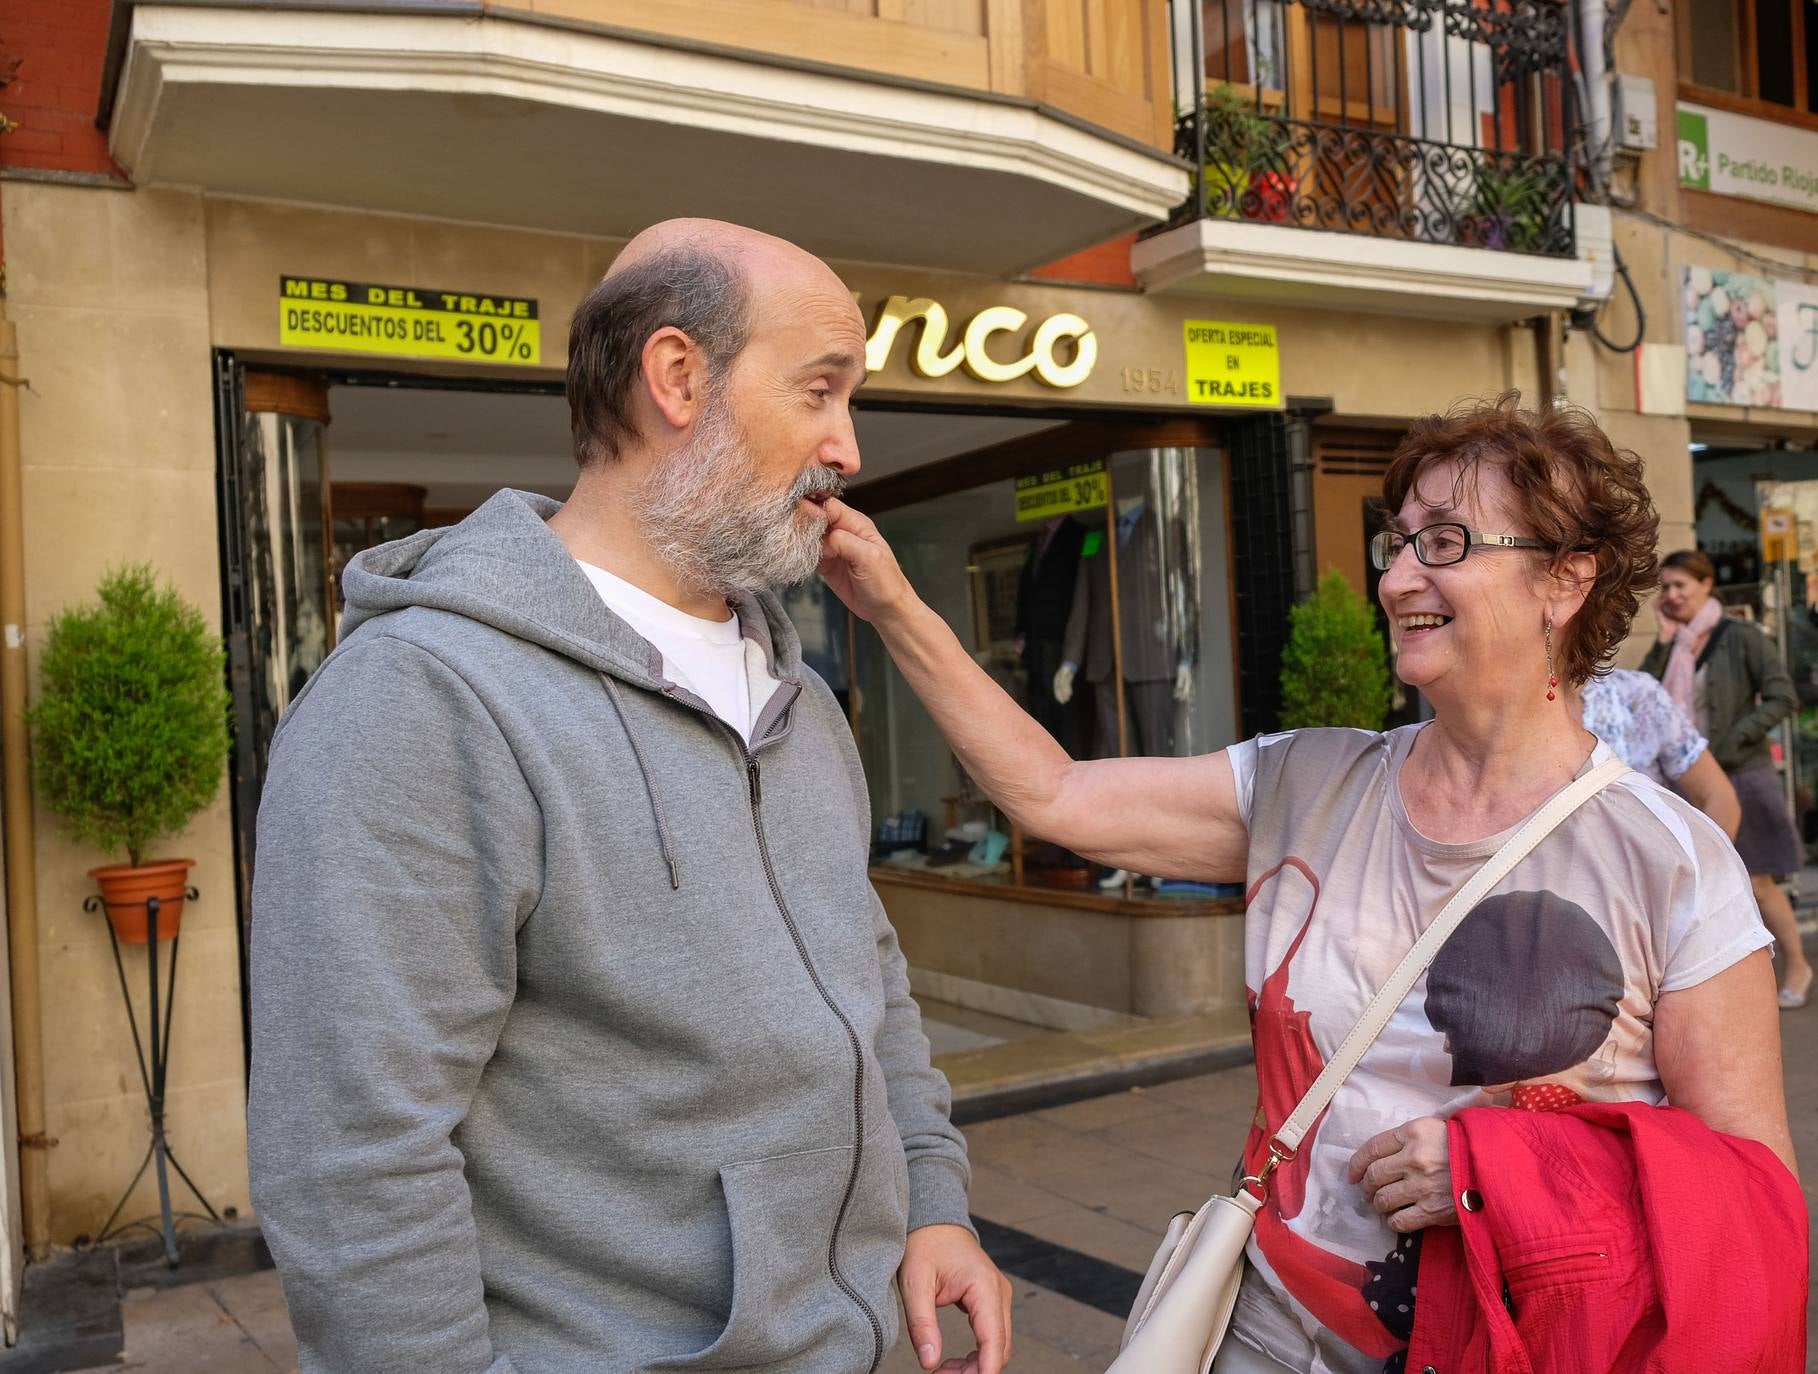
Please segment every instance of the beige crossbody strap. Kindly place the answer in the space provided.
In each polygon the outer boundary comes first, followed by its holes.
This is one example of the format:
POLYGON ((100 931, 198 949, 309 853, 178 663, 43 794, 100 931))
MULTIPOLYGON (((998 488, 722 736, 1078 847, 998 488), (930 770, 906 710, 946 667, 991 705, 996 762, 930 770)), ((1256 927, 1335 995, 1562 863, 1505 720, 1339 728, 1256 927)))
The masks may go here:
POLYGON ((1620 759, 1611 758, 1566 786, 1531 816, 1452 898, 1384 983, 1322 1072, 1269 1143, 1286 1147, 1279 1155, 1290 1159, 1305 1135, 1453 932, 1475 906, 1543 839, 1591 797, 1629 770, 1620 759))

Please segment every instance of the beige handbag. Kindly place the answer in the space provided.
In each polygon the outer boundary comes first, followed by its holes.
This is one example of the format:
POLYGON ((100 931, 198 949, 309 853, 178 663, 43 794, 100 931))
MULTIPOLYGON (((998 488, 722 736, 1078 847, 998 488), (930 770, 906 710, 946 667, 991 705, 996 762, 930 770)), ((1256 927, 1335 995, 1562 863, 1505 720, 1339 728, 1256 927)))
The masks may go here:
POLYGON ((1614 757, 1573 781, 1542 806, 1457 892, 1392 973, 1287 1120, 1268 1140, 1269 1157, 1257 1174, 1241 1178, 1234 1196, 1214 1195, 1195 1213, 1174 1216, 1149 1267, 1127 1322, 1119 1354, 1106 1374, 1208 1374, 1229 1326, 1242 1275, 1244 1253, 1257 1212, 1267 1199, 1269 1179, 1278 1167, 1293 1160, 1303 1138, 1460 922, 1541 840, 1598 791, 1629 770, 1614 757))

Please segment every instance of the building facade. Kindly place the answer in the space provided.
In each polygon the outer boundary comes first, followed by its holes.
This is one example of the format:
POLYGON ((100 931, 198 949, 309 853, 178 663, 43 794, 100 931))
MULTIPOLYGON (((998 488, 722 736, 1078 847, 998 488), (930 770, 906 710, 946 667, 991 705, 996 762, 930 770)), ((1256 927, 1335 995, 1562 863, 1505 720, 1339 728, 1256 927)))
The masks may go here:
POLYGON ((1811 793, 1818 771, 1812 708, 1818 701, 1818 620, 1818 319, 1818 9, 1795 0, 1690 0, 1670 10, 1635 6, 1606 37, 1614 71, 1605 143, 1594 144, 1588 174, 1612 209, 1620 281, 1606 308, 1572 339, 1569 386, 1647 457, 1652 471, 1673 476, 1653 484, 1665 518, 1661 549, 1699 547, 1713 559, 1719 592, 1733 613, 1756 621, 1777 640, 1798 685, 1803 709, 1780 738, 1780 764, 1788 795, 1808 839, 1818 834, 1811 793))
MULTIPOLYGON (((563 495, 573 473, 560 388, 569 312, 638 227, 676 214, 719 215, 787 236, 827 258, 850 284, 871 328, 855 503, 875 514, 920 586, 989 668, 1076 751, 1204 752, 1273 723, 1287 608, 1331 565, 1367 589, 1368 497, 1406 420, 1481 393, 1592 390, 1617 374, 1565 328, 1610 292, 1608 213, 1574 202, 1568 151, 1577 123, 1564 6, 1454 3, 1362 14, 1342 3, 1003 0, 717 0, 250 6, 23 2, 24 22, 0 24, 0 57, 19 59, 0 106, 18 127, 0 138, 7 317, 17 329, 23 656, 33 668, 51 616, 89 598, 107 566, 144 559, 219 625, 229 650, 236 744, 222 795, 167 851, 195 858, 200 899, 186 917, 168 1096, 172 1145, 212 1203, 245 1213, 245 903, 264 748, 282 708, 333 644, 337 569, 359 547, 462 515, 503 485, 563 495)), ((871 778, 878 886, 902 933, 920 993, 938 1002, 1061 1031, 1242 1005, 1239 899, 1095 871, 1029 837, 1003 833, 866 632, 811 588, 789 602, 813 664, 844 697, 871 778)), ((47 1207, 33 1245, 95 1235, 145 1147, 145 1112, 105 930, 83 907, 95 863, 42 809, 7 813, 12 923, 32 933, 41 1029, 43 1134, 16 1162, 43 1171, 47 1207)), ((1618 437, 1660 447, 1667 484, 1685 484, 1687 422, 1628 407, 1618 437)), ((143 1184, 125 1214, 156 1210, 143 1184)))

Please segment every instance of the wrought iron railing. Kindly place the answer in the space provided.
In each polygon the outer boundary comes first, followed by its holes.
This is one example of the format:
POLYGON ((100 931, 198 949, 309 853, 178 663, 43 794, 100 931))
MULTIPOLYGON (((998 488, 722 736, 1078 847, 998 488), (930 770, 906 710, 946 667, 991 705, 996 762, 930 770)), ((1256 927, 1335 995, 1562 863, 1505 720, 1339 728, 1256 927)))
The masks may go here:
POLYGON ((1569 256, 1574 252, 1569 138, 1575 129, 1568 52, 1568 9, 1557 0, 1203 0, 1194 25, 1176 26, 1182 42, 1190 31, 1192 51, 1180 65, 1189 108, 1177 122, 1177 152, 1200 169, 1195 192, 1170 221, 1230 219, 1535 254, 1569 256))

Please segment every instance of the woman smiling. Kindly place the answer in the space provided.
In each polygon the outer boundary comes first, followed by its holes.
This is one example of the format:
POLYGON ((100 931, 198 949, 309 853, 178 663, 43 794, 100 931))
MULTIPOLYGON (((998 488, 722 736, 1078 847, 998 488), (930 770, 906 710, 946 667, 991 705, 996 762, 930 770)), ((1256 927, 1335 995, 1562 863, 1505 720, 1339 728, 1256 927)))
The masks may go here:
MULTIPOLYGON (((1617 450, 1582 411, 1526 412, 1513 395, 1414 423, 1384 479, 1390 523, 1371 548, 1403 678, 1434 706, 1433 721, 1384 733, 1315 729, 1258 738, 1200 758, 1074 761, 978 669, 944 623, 917 599, 871 522, 835 500, 821 573, 856 613, 870 620, 968 772, 1022 829, 1113 867, 1187 879, 1247 883, 1246 972, 1261 1097, 1244 1172, 1263 1169, 1271 1137, 1424 928, 1513 830, 1610 752, 1576 723, 1569 696, 1612 655, 1655 576, 1656 517, 1636 455, 1617 450)), ((1667 1098, 1713 1129, 1760 1142, 1791 1167, 1772 976, 1748 875, 1722 832, 1686 802, 1630 773, 1596 794, 1526 856, 1462 925, 1274 1179, 1257 1220, 1225 1367, 1357 1372, 1401 1367, 1415 1322, 1421 1231, 1456 1224, 1446 1120, 1477 1105, 1553 1112, 1583 1103, 1658 1103, 1667 1098)))

